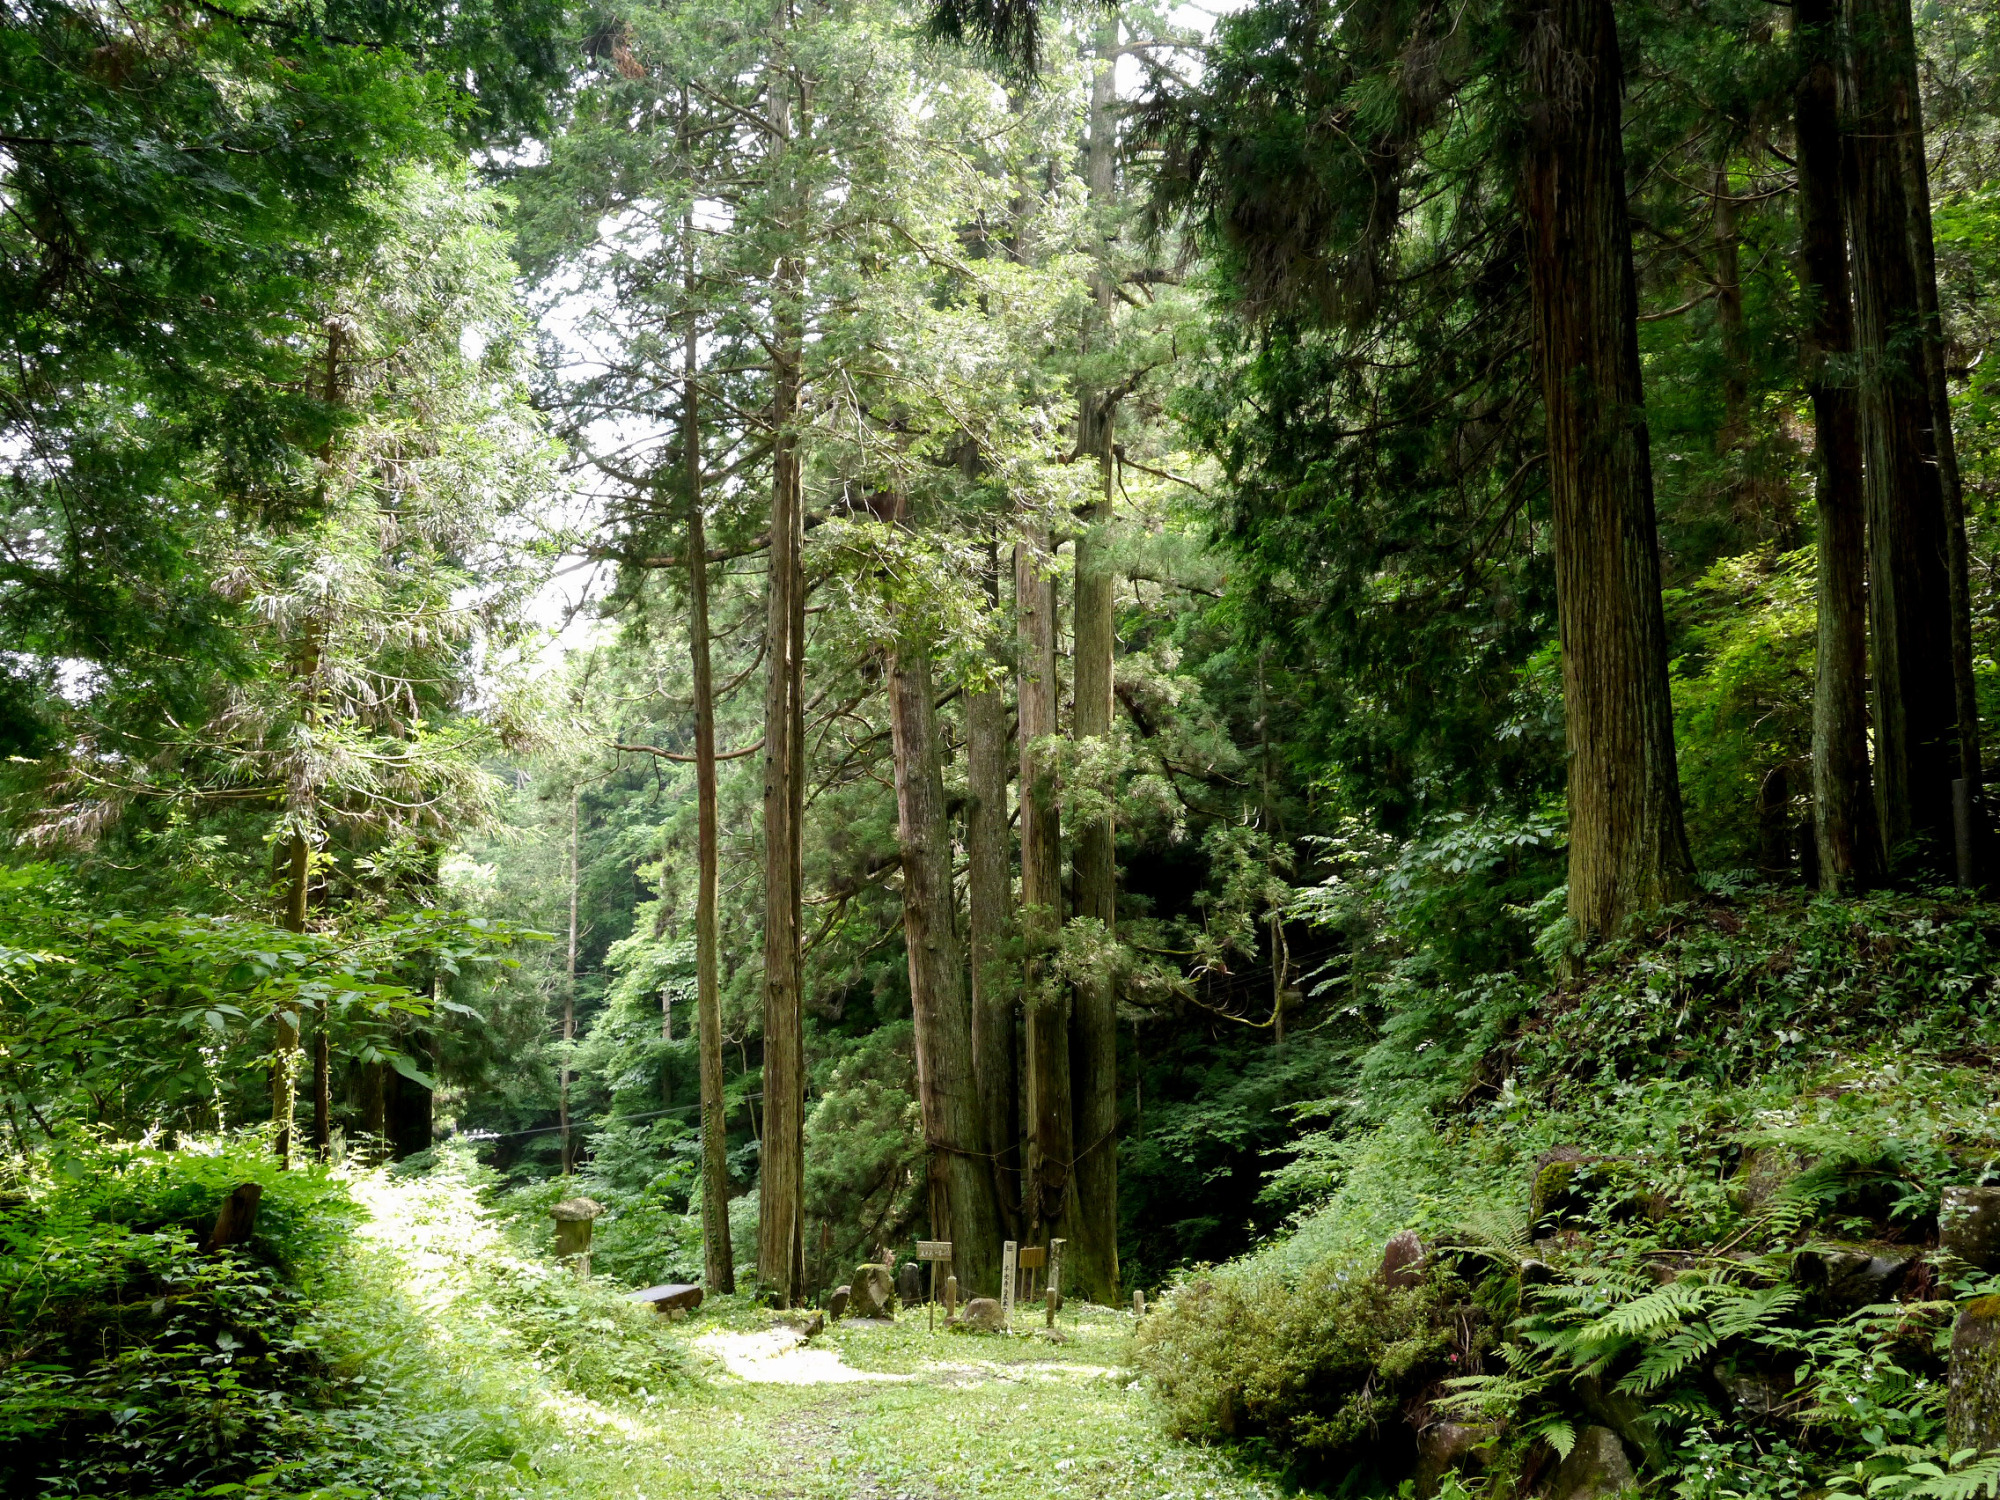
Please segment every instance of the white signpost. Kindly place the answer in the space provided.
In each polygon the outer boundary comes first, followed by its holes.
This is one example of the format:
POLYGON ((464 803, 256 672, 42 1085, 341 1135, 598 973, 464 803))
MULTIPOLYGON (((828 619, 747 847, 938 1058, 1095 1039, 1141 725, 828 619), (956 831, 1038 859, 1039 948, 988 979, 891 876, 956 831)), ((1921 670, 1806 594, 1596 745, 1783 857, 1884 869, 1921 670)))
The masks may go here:
POLYGON ((1015 1286, 1017 1275, 1017 1242, 1009 1240, 1003 1243, 1003 1274, 1001 1280, 1001 1321, 1003 1329, 1010 1330, 1015 1301, 1015 1286))
POLYGON ((1055 1309, 1062 1306, 1062 1261, 1066 1240, 1057 1238, 1050 1240, 1046 1278, 1047 1292, 1053 1296, 1055 1309))

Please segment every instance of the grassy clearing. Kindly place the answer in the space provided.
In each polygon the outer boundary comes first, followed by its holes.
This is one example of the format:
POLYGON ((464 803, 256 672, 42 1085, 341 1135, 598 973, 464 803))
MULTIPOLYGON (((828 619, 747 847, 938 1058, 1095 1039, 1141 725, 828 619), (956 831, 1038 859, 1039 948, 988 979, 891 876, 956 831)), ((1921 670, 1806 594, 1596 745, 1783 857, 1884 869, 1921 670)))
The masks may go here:
POLYGON ((1010 1337, 932 1333, 919 1309, 892 1325, 838 1324, 813 1342, 806 1372, 835 1355, 846 1370, 882 1378, 799 1384, 751 1382, 728 1373, 716 1340, 754 1338, 771 1320, 741 1299, 720 1299, 688 1321, 664 1325, 626 1317, 607 1283, 566 1299, 564 1284, 537 1280, 542 1264, 521 1255, 480 1207, 470 1184, 447 1176, 404 1182, 372 1177, 359 1190, 371 1216, 329 1319, 355 1373, 388 1382, 401 1400, 432 1410, 457 1452, 443 1464, 457 1494, 676 1500, 680 1497, 786 1497, 790 1500, 1046 1500, 1066 1496, 1138 1500, 1273 1500, 1292 1491, 1221 1454, 1167 1438, 1127 1365, 1132 1318, 1102 1309, 1066 1309, 1058 1342, 1038 1330, 1010 1337))

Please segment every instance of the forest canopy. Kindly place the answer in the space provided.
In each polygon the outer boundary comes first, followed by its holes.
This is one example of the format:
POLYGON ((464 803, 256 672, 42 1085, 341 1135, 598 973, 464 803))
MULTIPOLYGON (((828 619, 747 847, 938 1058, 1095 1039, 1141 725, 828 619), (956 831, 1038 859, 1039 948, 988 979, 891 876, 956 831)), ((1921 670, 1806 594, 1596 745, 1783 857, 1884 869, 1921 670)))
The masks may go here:
MULTIPOLYGON (((538 1302, 558 1203, 617 1288, 696 1285, 731 1317, 818 1310, 934 1241, 956 1297, 996 1297, 1019 1248, 1049 1257, 1034 1296, 1131 1317, 1129 1360, 1169 1431, 1346 1494, 1613 1495, 1624 1477, 1665 1496, 1838 1494, 2000 1495, 2000 1411, 1966 1406, 1953 1338, 2000 1271, 1953 1224, 1992 1183, 1994 822, 1983 751, 2000 698, 2000 429, 1987 354, 2000 332, 2000 13, 1985 0, 1252 0, 1227 12, 1014 0, 628 0, 382 5, 31 3, 0 8, 0 1235, 0 1481, 27 1483, 46 1441, 78 1445, 66 1493, 216 1494, 300 1462, 302 1494, 383 1493, 328 1429, 249 1423, 199 1449, 131 1436, 158 1337, 104 1306, 237 1296, 360 1307, 318 1271, 403 1211, 479 1222, 481 1297, 572 1390, 645 1403, 687 1372, 679 1334, 598 1290, 538 1302), (560 1330, 597 1296, 616 1355, 591 1365, 560 1330), (1833 1290, 1839 1254, 1895 1264, 1860 1302, 1833 1290), (226 1204, 254 1185, 275 1217, 232 1249, 226 1204), (45 1288, 58 1240, 95 1269, 45 1288), (1609 1489, 1562 1488, 1591 1452, 1609 1489)), ((257 1322, 268 1402, 326 1411, 341 1353, 257 1322)), ((487 1483, 444 1466, 436 1494, 487 1483)))

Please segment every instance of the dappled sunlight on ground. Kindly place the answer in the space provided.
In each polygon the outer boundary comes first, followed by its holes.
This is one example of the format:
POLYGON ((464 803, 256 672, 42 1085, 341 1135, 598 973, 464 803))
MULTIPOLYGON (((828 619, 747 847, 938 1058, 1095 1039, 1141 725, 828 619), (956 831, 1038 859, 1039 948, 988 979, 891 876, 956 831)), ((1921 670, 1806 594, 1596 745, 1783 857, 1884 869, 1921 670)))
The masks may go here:
POLYGON ((719 1359, 731 1377, 754 1383, 794 1385, 810 1385, 911 1380, 911 1375, 859 1370, 847 1365, 837 1349, 811 1347, 797 1329, 779 1328, 757 1333, 714 1332, 701 1335, 692 1342, 696 1348, 719 1359))

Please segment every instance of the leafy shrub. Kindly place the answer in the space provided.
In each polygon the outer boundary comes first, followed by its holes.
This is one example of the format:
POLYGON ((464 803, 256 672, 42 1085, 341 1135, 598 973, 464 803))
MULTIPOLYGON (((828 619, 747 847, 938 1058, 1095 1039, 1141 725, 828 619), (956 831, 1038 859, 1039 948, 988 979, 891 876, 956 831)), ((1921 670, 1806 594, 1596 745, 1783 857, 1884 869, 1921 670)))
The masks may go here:
POLYGON ((1382 1428, 1401 1424, 1401 1407, 1441 1375, 1464 1369, 1473 1354, 1452 1318, 1449 1292, 1439 1284, 1394 1290, 1355 1262, 1321 1263, 1296 1279, 1254 1264, 1202 1273, 1175 1289, 1136 1335, 1134 1356, 1161 1402, 1173 1432, 1198 1441, 1240 1440, 1262 1444, 1284 1458, 1319 1468, 1341 1458, 1365 1462, 1396 1445, 1377 1445, 1382 1428))
MULTIPOLYGON (((631 1244, 606 1267, 599 1239, 606 1224, 627 1221, 617 1208, 593 1223, 592 1276, 585 1281, 554 1260, 554 1231, 549 1209, 563 1199, 606 1192, 601 1184, 587 1177, 550 1179, 498 1193, 490 1210, 472 1207, 499 1181, 496 1173, 476 1162, 466 1146, 439 1147, 423 1179, 410 1181, 402 1202, 417 1205, 425 1218, 449 1221, 447 1239, 480 1300, 479 1315, 491 1314, 509 1330, 510 1342, 551 1378, 583 1394, 598 1397, 666 1389, 685 1377, 685 1355, 654 1310, 625 1300, 629 1282, 616 1271, 640 1260, 642 1273, 656 1268, 662 1258, 684 1256, 678 1237, 648 1254, 644 1246, 631 1244)), ((670 1217, 679 1232, 680 1215, 670 1217)))
POLYGON ((1991 976, 2000 969, 2000 913, 1992 907, 1907 896, 1878 896, 1860 900, 1806 899, 1794 895, 1753 897, 1732 905, 1663 913, 1652 931, 1601 949, 1587 960, 1587 983, 1552 994, 1522 1030, 1510 1060, 1519 1082, 1593 1090, 1631 1078, 1693 1078, 1721 1086, 1749 1082, 1770 1071, 1824 1065, 1882 1044, 1903 1052, 1948 1055, 2000 1038, 2000 1011, 1991 976))
POLYGON ((242 1479, 308 1442, 325 1370, 317 1348, 300 1324, 307 1307, 296 1272, 329 1254, 351 1226, 354 1208, 339 1185, 313 1169, 281 1174, 269 1156, 250 1148, 166 1153, 130 1146, 72 1147, 0 1217, 0 1489, 51 1486, 85 1494, 148 1495, 242 1479), (257 1232, 248 1244, 204 1255, 199 1246, 227 1192, 247 1180, 264 1185, 257 1232))

